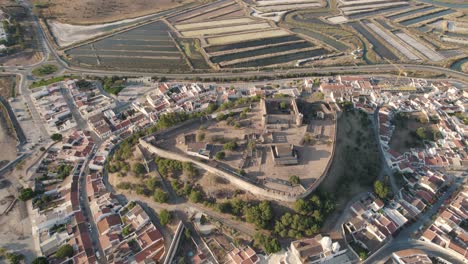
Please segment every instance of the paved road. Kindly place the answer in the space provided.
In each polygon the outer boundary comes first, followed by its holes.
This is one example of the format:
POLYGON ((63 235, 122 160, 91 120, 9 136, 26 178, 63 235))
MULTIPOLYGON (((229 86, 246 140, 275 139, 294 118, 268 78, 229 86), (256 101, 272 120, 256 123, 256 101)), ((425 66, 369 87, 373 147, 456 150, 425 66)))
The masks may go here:
POLYGON ((463 182, 463 178, 458 178, 448 189, 443 195, 439 197, 438 201, 432 205, 429 209, 422 213, 416 222, 401 230, 395 238, 388 244, 375 254, 368 258, 364 263, 382 263, 394 252, 399 250, 408 249, 415 247, 425 251, 431 255, 441 257, 450 261, 455 264, 458 263, 463 263, 459 257, 448 251, 429 243, 425 243, 421 241, 412 239, 412 235, 419 230, 420 227, 431 221, 432 216, 436 214, 444 203, 455 191, 463 182))
MULTIPOLYGON (((79 191, 80 207, 84 216, 91 228, 89 233, 91 238, 92 244, 95 252, 99 252, 100 256, 99 263, 104 264, 105 262, 103 257, 104 255, 100 244, 97 226, 94 220, 93 215, 90 209, 90 205, 87 197, 86 178, 89 172, 89 168, 88 167, 89 163, 94 155, 90 155, 88 159, 84 163, 82 171, 79 178, 79 191)), ((98 146, 97 144, 95 150, 98 146)))

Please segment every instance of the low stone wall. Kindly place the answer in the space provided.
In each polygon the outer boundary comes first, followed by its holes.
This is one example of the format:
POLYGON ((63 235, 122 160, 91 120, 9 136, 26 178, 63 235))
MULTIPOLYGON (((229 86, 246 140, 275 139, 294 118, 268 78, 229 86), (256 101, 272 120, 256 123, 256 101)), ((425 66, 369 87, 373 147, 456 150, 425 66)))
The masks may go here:
POLYGON ((294 202, 301 197, 287 194, 287 193, 265 188, 260 187, 236 176, 225 171, 213 167, 201 162, 188 157, 159 148, 147 142, 143 139, 140 139, 140 143, 142 147, 155 154, 161 157, 169 159, 176 160, 184 162, 191 162, 197 166, 209 172, 224 178, 240 188, 252 193, 255 195, 259 195, 272 200, 277 200, 287 202, 294 202))

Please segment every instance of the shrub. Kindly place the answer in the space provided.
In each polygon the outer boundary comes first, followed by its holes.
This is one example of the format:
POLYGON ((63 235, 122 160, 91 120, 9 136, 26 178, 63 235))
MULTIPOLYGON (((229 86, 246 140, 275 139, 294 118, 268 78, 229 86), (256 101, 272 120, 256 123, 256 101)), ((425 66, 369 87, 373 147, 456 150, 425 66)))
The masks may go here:
POLYGON ((36 76, 42 76, 49 75, 57 71, 59 69, 54 65, 47 64, 33 70, 32 73, 36 76))
POLYGON ((215 159, 218 160, 222 160, 224 159, 226 155, 225 156, 225 152, 221 151, 217 152, 215 155, 215 159))
POLYGON ((377 180, 374 184, 374 190, 377 195, 382 199, 385 199, 387 196, 389 191, 387 186, 383 183, 381 181, 377 180))
POLYGON ((55 133, 51 135, 51 139, 55 141, 61 141, 62 139, 63 138, 61 134, 55 133))
POLYGON ((224 144, 223 147, 226 150, 232 151, 236 149, 238 146, 236 142, 237 141, 231 141, 229 142, 224 144))
POLYGON ((125 226, 122 230, 122 236, 126 237, 127 236, 130 234, 130 225, 125 226))
POLYGON ((165 226, 170 223, 170 222, 172 219, 172 214, 168 211, 165 209, 164 209, 159 212, 160 223, 165 226))
POLYGON ((60 258, 58 259, 68 258, 72 257, 74 252, 73 247, 67 244, 65 244, 58 248, 57 252, 55 253, 55 257, 60 258))
POLYGON ((166 203, 168 200, 168 194, 166 193, 162 190, 158 188, 159 189, 156 189, 153 195, 153 198, 155 202, 162 203, 166 203))
POLYGON ((192 189, 189 196, 189 200, 194 203, 198 203, 202 201, 203 199, 203 195, 200 191, 192 189))
POLYGON ((35 192, 30 188, 23 188, 25 189, 21 189, 20 193, 18 198, 23 201, 26 201, 34 197, 35 196, 35 192))
POLYGON ((6 259, 8 260, 10 264, 17 264, 21 263, 21 262, 24 258, 24 257, 21 253, 11 252, 7 252, 5 255, 6 259))
POLYGON ((261 233, 256 233, 254 236, 254 244, 264 249, 264 251, 268 254, 275 253, 281 250, 281 247, 278 240, 269 236, 265 235, 261 233))
POLYGON ((32 264, 48 264, 49 262, 46 257, 39 257, 35 259, 32 262, 32 264))
POLYGON ((146 169, 144 165, 141 163, 138 163, 134 164, 133 168, 133 172, 137 175, 142 175, 146 173, 146 169))
POLYGON ((289 181, 292 185, 296 185, 300 184, 300 178, 298 176, 294 175, 293 175, 289 177, 289 181))
POLYGON ((119 182, 121 183, 117 184, 117 188, 119 189, 128 190, 132 188, 132 184, 129 182, 119 182))

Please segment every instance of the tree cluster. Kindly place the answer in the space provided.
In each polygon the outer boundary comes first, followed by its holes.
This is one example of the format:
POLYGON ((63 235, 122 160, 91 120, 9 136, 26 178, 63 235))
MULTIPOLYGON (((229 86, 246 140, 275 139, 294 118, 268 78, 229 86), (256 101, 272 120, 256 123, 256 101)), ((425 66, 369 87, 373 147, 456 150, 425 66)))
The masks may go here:
POLYGON ((334 204, 331 198, 325 195, 314 195, 308 199, 301 199, 297 200, 294 206, 295 213, 290 213, 288 212, 282 215, 275 223, 274 232, 282 237, 300 238, 306 236, 311 236, 319 231, 319 230, 323 224, 324 219, 334 210, 334 204))
POLYGON ((258 247, 260 247, 268 254, 275 253, 281 250, 281 246, 276 238, 257 232, 254 236, 254 245, 258 247))
POLYGON ((69 176, 73 169, 73 166, 68 164, 61 164, 55 168, 55 173, 57 173, 57 177, 62 180, 69 176))
POLYGON ((116 95, 125 88, 124 84, 124 80, 117 76, 107 77, 107 76, 102 79, 103 87, 105 91, 111 94, 116 95))
POLYGON ((18 198, 23 201, 26 201, 33 198, 36 194, 31 188, 23 188, 22 190, 21 188, 18 198))

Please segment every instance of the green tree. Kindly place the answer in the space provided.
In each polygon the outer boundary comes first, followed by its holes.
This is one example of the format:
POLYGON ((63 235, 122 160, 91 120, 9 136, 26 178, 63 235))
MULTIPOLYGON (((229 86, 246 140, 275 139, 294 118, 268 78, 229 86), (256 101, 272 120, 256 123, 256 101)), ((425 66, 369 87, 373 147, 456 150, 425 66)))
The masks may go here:
POLYGON ((216 111, 218 107, 215 103, 210 103, 207 108, 206 111, 209 115, 210 114, 216 111))
POLYGON ((258 232, 254 235, 254 244, 264 249, 264 251, 268 254, 275 253, 281 250, 281 247, 278 240, 276 239, 258 232))
POLYGON ((203 199, 203 195, 200 191, 192 189, 189 196, 189 200, 194 203, 198 203, 202 201, 203 199))
POLYGON ((433 141, 437 141, 438 139, 442 139, 443 137, 442 133, 441 132, 437 130, 433 130, 432 133, 432 139, 433 141))
POLYGON ((33 264, 48 264, 49 262, 46 257, 40 256, 42 257, 39 257, 33 260, 32 263, 33 264))
POLYGON ((157 188, 159 184, 159 180, 155 177, 152 177, 148 178, 145 182, 146 188, 151 191, 154 192, 156 188, 157 188))
POLYGON ((257 205, 250 206, 244 209, 244 213, 245 215, 246 221, 250 223, 254 223, 258 228, 266 228, 272 219, 273 217, 273 213, 272 208, 270 202, 266 201, 262 201, 257 205))
POLYGON ((168 200, 168 194, 162 190, 158 188, 157 188, 154 193, 153 196, 154 201, 160 203, 166 203, 168 200))
POLYGON ((19 264, 24 259, 24 255, 20 254, 22 253, 11 252, 7 252, 5 255, 6 259, 8 260, 10 264, 19 264))
POLYGON ((419 127, 416 131, 416 135, 422 140, 423 140, 427 139, 426 132, 425 128, 423 127, 419 127))
POLYGON ((129 235, 130 233, 130 225, 125 226, 122 230, 122 232, 121 232, 123 237, 125 237, 129 235))
POLYGON ((225 152, 221 151, 217 152, 215 155, 215 159, 218 160, 222 160, 224 159, 226 155, 225 152))
POLYGON ((61 134, 55 133, 51 135, 51 139, 54 141, 61 141, 63 137, 61 134))
POLYGON ((387 196, 389 191, 387 186, 381 181, 377 180, 374 184, 374 190, 377 195, 382 199, 385 199, 387 196))
POLYGON ((190 239, 191 235, 190 230, 186 228, 184 232, 185 237, 186 239, 190 239))
POLYGON ((294 175, 293 175, 289 177, 289 181, 292 185, 296 185, 300 184, 300 178, 298 176, 294 175))
POLYGON ((23 201, 26 201, 34 197, 35 196, 35 192, 30 188, 23 188, 25 189, 21 189, 20 193, 18 198, 23 201))
POLYGON ((168 210, 164 209, 162 210, 161 210, 159 214, 160 222, 161 224, 165 226, 170 223, 170 222, 172 219, 172 215, 168 210))
POLYGON ((68 258, 72 257, 74 253, 73 247, 71 245, 67 244, 60 246, 55 254, 55 257, 60 258, 58 259, 68 258))
POLYGON ((194 163, 188 162, 184 162, 182 168, 183 166, 183 172, 190 178, 196 177, 198 175, 198 171, 193 164, 194 163))
POLYGON ((236 149, 238 146, 236 142, 237 141, 231 141, 229 142, 224 144, 223 147, 226 150, 232 151, 236 149))
POLYGON ((197 141, 199 142, 203 142, 205 140, 206 134, 203 132, 201 131, 197 133, 197 141))
POLYGON ((368 257, 368 253, 365 251, 360 251, 359 254, 360 259, 362 260, 366 260, 368 257))
POLYGON ((307 213, 309 210, 309 204, 303 199, 297 199, 294 205, 294 210, 299 213, 307 213))
POLYGON ((146 173, 146 170, 145 166, 141 163, 135 163, 133 167, 133 172, 137 175, 142 175, 146 173))

